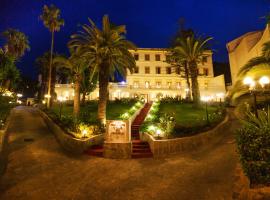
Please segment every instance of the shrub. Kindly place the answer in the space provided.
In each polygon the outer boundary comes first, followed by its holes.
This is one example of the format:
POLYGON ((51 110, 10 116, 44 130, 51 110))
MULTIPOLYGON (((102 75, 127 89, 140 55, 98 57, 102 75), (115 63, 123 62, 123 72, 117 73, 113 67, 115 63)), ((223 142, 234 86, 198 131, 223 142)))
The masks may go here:
POLYGON ((266 112, 262 111, 259 114, 258 118, 254 117, 256 116, 250 112, 247 114, 247 118, 243 121, 244 125, 241 129, 237 130, 236 138, 237 142, 238 151, 240 155, 240 160, 244 171, 250 180, 251 186, 259 184, 263 184, 268 185, 270 184, 270 127, 270 116, 266 112))

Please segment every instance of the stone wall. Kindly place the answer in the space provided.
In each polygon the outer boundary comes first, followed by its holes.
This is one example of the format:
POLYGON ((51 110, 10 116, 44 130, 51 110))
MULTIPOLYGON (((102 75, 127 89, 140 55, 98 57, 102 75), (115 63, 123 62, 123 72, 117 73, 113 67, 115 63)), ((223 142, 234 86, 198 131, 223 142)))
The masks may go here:
POLYGON ((75 138, 70 135, 69 135, 50 119, 45 113, 40 110, 39 111, 39 112, 42 117, 50 130, 52 131, 56 138, 58 142, 63 148, 65 150, 72 153, 76 154, 80 154, 82 153, 90 147, 94 145, 98 145, 103 143, 104 138, 103 134, 97 135, 87 139, 79 139, 75 138))
POLYGON ((242 169, 240 164, 238 164, 236 169, 235 176, 234 186, 232 199, 235 200, 269 200, 270 198, 270 187, 250 188, 250 184, 249 180, 245 175, 242 169))
POLYGON ((220 131, 223 132, 226 130, 224 127, 229 118, 228 114, 223 121, 213 129, 206 132, 200 133, 194 136, 180 138, 172 139, 161 140, 157 140, 151 135, 147 133, 140 133, 141 135, 142 140, 147 141, 149 144, 154 157, 161 157, 174 153, 195 150, 199 148, 203 145, 216 138, 215 136, 219 134, 220 131))
POLYGON ((10 113, 10 114, 6 121, 5 126, 3 130, 0 130, 0 178, 3 175, 6 169, 8 162, 8 136, 7 132, 9 125, 10 121, 10 117, 13 111, 12 109, 10 113))
POLYGON ((121 159, 126 159, 131 158, 131 142, 121 143, 109 143, 105 142, 104 145, 104 157, 108 158, 121 159))

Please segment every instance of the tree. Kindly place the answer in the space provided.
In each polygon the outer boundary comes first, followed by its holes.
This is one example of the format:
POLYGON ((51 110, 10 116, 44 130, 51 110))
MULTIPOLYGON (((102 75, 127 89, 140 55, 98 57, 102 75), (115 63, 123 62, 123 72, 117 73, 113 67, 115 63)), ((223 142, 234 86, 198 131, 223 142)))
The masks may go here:
POLYGON ((114 73, 117 72, 124 76, 126 75, 126 71, 128 68, 131 72, 136 66, 135 60, 133 56, 129 51, 131 49, 135 49, 135 45, 126 39, 124 36, 126 33, 126 29, 124 25, 117 26, 110 23, 108 15, 104 15, 102 23, 102 29, 98 28, 94 22, 89 19, 90 25, 86 24, 82 26, 82 30, 78 34, 72 35, 72 39, 69 43, 70 48, 74 51, 82 52, 83 55, 87 57, 90 62, 90 64, 93 68, 93 74, 98 73, 99 91, 98 114, 98 118, 102 124, 105 124, 106 118, 106 108, 108 96, 108 90, 109 78, 114 79, 114 73))
MULTIPOLYGON (((49 71, 50 61, 51 55, 50 57, 50 52, 45 52, 42 56, 38 57, 35 61, 35 65, 38 67, 38 71, 41 76, 41 84, 39 90, 39 95, 38 95, 40 100, 43 98, 46 93, 48 89, 48 75, 49 71)), ((59 69, 60 70, 56 63, 54 61, 53 62, 54 58, 61 56, 59 54, 55 53, 53 53, 51 69, 51 92, 53 99, 56 95, 55 93, 56 75, 59 69)))
POLYGON ((15 62, 15 58, 9 54, 5 53, 1 48, 0 53, 0 86, 6 90, 14 89, 16 85, 16 84, 19 80, 20 76, 19 70, 16 67, 15 62))
MULTIPOLYGON (((53 59, 54 39, 54 33, 58 31, 60 31, 61 26, 65 25, 64 24, 64 20, 60 18, 60 9, 53 5, 47 6, 48 5, 44 5, 42 14, 40 17, 40 18, 43 22, 45 27, 51 32, 51 40, 50 59, 48 77, 48 93, 49 97, 53 94, 50 93, 55 89, 50 88, 52 87, 51 81, 52 83, 52 65, 53 59)), ((47 102, 47 106, 48 108, 50 107, 52 102, 52 97, 51 99, 50 97, 47 102)))
POLYGON ((55 58, 54 61, 57 65, 68 68, 71 70, 71 73, 74 80, 74 102, 73 113, 75 118, 78 118, 80 111, 80 86, 82 79, 83 74, 85 70, 89 67, 89 62, 87 58, 85 57, 83 57, 77 53, 73 52, 69 58, 65 58, 64 56, 60 56, 55 58))
POLYGON ((185 38, 179 38, 178 43, 179 41, 179 45, 177 45, 174 49, 174 51, 178 54, 180 58, 186 61, 189 72, 191 77, 192 87, 192 95, 195 108, 196 107, 198 107, 200 103, 200 94, 198 82, 197 77, 198 77, 197 66, 198 68, 198 63, 201 62, 202 57, 205 51, 208 47, 208 42, 213 38, 209 38, 211 37, 205 39, 197 38, 196 39, 194 35, 193 36, 185 38))
POLYGON ((2 33, 3 36, 6 40, 6 46, 7 54, 8 54, 14 57, 16 60, 23 56, 25 53, 25 51, 29 51, 30 49, 29 42, 27 37, 24 33, 19 31, 20 30, 13 29, 9 28, 11 29, 8 29, 2 33))
POLYGON ((92 77, 92 73, 90 68, 86 68, 83 73, 82 75, 81 84, 82 100, 82 105, 86 104, 85 103, 86 94, 87 95, 88 95, 93 91, 96 89, 98 77, 96 72, 92 77))

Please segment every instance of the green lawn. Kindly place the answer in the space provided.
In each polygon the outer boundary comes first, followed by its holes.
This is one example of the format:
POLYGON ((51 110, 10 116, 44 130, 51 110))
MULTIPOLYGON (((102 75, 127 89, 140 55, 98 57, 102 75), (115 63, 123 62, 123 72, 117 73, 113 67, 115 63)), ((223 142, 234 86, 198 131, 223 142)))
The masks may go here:
MULTIPOLYGON (((160 113, 166 113, 171 115, 172 114, 175 116, 176 124, 182 126, 187 127, 191 127, 204 124, 206 121, 206 114, 205 105, 200 108, 193 108, 192 104, 184 103, 179 103, 181 102, 177 103, 161 103, 160 106, 160 113)), ((208 111, 210 116, 217 110, 217 106, 208 106, 208 111)))
MULTIPOLYGON (((107 119, 119 119, 120 115, 128 111, 134 104, 134 102, 109 102, 107 105, 107 119)), ((88 102, 85 106, 81 106, 81 119, 82 117, 83 121, 86 121, 90 123, 98 121, 97 120, 97 113, 98 107, 97 102, 93 102, 95 101, 91 102, 88 102)), ((73 105, 67 105, 63 104, 62 111, 62 115, 68 116, 72 116, 73 110, 73 105)), ((60 107, 59 104, 55 104, 52 108, 52 111, 58 115, 60 107)))

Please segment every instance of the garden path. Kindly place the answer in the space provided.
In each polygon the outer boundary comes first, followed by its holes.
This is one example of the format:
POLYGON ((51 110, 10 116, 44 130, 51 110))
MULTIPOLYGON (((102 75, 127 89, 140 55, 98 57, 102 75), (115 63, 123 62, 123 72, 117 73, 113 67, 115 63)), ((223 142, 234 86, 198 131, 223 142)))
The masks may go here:
POLYGON ((151 158, 145 159, 117 160, 90 157, 86 155, 78 157, 74 157, 63 152, 41 118, 38 113, 34 108, 24 107, 18 107, 11 118, 12 122, 8 131, 10 135, 9 142, 10 147, 9 162, 7 170, 5 174, 0 180, 0 200, 6 200, 21 199, 25 200, 34 199, 42 200, 53 199, 118 199, 153 199, 208 200, 231 199, 234 171, 238 160, 237 157, 233 135, 234 130, 239 127, 239 123, 230 111, 230 121, 224 125, 223 131, 215 142, 211 143, 197 151, 181 154, 172 155, 162 159, 155 159, 151 158))

